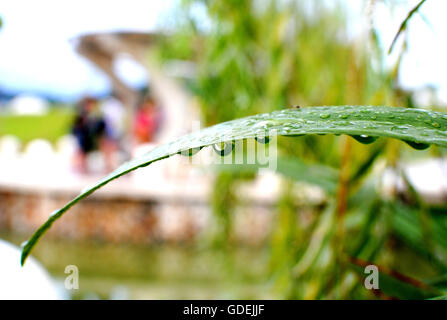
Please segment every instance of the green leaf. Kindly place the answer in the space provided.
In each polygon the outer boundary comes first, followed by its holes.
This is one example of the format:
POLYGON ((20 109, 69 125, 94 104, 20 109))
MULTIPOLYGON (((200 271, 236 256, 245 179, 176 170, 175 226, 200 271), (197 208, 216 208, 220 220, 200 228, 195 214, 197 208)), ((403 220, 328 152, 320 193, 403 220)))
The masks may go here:
MULTIPOLYGON (((419 280, 407 276, 393 270, 390 270, 380 266, 376 266, 379 268, 379 291, 387 296, 387 297, 408 300, 416 300, 433 298, 441 295, 442 291, 427 284, 419 280)), ((363 278, 366 276, 364 272, 366 266, 373 264, 373 263, 354 258, 351 258, 351 267, 359 276, 363 278)))
POLYGON ((426 259, 430 258, 430 261, 440 268, 446 270, 447 266, 445 260, 439 256, 442 252, 444 255, 447 251, 447 230, 444 225, 435 219, 431 220, 430 236, 432 243, 437 249, 437 253, 432 251, 427 248, 427 244, 424 238, 424 231, 419 219, 419 211, 411 207, 395 202, 389 202, 388 205, 391 212, 393 231, 397 237, 401 239, 426 259))
POLYGON ((367 174, 372 168, 376 160, 382 153, 384 149, 384 144, 377 146, 371 153, 368 157, 355 171, 350 178, 350 184, 358 182, 361 179, 367 175, 367 174))
POLYGON ((408 14, 407 16, 401 24, 398 31, 393 39, 389 49, 388 54, 392 54, 391 53, 397 40, 402 32, 406 30, 408 22, 409 22, 412 17, 419 9, 425 2, 427 0, 421 0, 408 14))
POLYGON ((178 153, 189 154, 189 150, 212 145, 218 143, 264 136, 267 130, 269 136, 280 135, 289 136, 309 134, 346 134, 354 136, 369 137, 387 137, 399 139, 412 143, 421 144, 432 144, 443 147, 447 147, 447 114, 423 110, 392 107, 352 106, 336 106, 332 107, 319 107, 291 109, 256 115, 219 124, 179 138, 172 142, 158 147, 146 154, 124 164, 94 185, 83 190, 79 195, 57 211, 53 212, 46 222, 39 228, 23 246, 21 261, 22 265, 39 239, 51 226, 58 219, 75 204, 106 184, 115 179, 139 168, 178 153))
MULTIPOLYGON (((339 172, 338 170, 328 166, 302 162, 301 160, 287 157, 278 157, 275 172, 293 180, 318 186, 330 194, 334 194, 336 190, 339 172)), ((256 173, 263 166, 256 164, 235 164, 230 166, 226 165, 216 165, 217 171, 244 172, 256 173)))

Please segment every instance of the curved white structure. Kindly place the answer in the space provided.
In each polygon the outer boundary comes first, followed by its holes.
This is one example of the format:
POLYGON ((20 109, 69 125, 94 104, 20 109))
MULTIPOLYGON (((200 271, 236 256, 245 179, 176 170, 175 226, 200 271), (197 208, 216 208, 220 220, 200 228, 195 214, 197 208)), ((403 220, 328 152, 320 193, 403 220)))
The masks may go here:
POLYGON ((57 289, 53 281, 48 273, 36 259, 29 257, 24 267, 20 267, 20 249, 14 245, 0 239, 0 300, 20 299, 33 300, 38 299, 51 300, 63 298, 61 294, 57 289))

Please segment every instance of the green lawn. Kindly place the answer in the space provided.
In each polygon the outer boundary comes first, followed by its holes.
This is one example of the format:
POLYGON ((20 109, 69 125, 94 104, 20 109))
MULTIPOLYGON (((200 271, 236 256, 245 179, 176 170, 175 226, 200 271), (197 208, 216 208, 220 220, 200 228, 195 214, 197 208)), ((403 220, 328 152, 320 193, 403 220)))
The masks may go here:
POLYGON ((35 139, 40 138, 48 140, 51 142, 55 142, 62 136, 66 134, 70 131, 70 126, 75 112, 64 108, 65 109, 53 109, 48 114, 35 116, 31 115, 0 115, 0 136, 9 135, 13 135, 19 138, 23 144, 35 139))

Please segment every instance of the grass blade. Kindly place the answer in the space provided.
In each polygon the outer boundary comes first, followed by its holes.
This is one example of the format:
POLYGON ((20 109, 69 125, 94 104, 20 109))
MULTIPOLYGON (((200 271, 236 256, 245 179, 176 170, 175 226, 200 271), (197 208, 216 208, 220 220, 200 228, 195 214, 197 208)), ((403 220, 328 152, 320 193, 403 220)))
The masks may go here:
POLYGON ((408 22, 411 18, 419 9, 424 3, 427 0, 421 0, 408 14, 404 21, 401 24, 398 31, 395 36, 391 44, 389 49, 388 54, 392 54, 391 53, 398 38, 402 32, 406 30, 408 22))
POLYGON ((423 110, 392 107, 348 106, 336 106, 332 107, 316 107, 285 110, 243 118, 219 124, 179 138, 173 142, 160 146, 138 158, 132 160, 124 164, 94 185, 85 189, 75 198, 58 210, 52 213, 48 219, 31 237, 23 246, 21 258, 21 264, 23 265, 27 257, 40 238, 51 226, 58 219, 75 204, 106 184, 132 171, 168 157, 180 153, 188 153, 189 150, 208 146, 225 141, 231 141, 257 137, 264 134, 291 136, 309 134, 344 134, 363 137, 386 137, 399 139, 419 146, 423 144, 432 144, 443 147, 447 147, 447 113, 434 112, 423 110))

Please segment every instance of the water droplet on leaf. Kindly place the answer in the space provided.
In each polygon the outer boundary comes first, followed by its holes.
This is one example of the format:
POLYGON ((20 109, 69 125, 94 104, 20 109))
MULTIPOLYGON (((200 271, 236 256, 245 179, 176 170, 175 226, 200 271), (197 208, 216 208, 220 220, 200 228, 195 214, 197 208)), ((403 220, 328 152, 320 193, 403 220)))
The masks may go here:
POLYGON ((425 143, 416 142, 412 141, 408 141, 404 140, 405 144, 406 143, 413 148, 417 150, 424 150, 430 147, 430 145, 425 143))
POLYGON ((259 143, 264 144, 268 144, 270 139, 268 136, 263 137, 259 136, 260 137, 255 137, 255 140, 259 143))
POLYGON ((216 153, 221 156, 225 156, 231 153, 234 148, 234 142, 230 141, 228 142, 224 142, 218 143, 213 145, 213 148, 216 153))
POLYGON ((352 138, 353 138, 359 142, 363 144, 369 144, 375 142, 377 138, 375 137, 364 135, 353 135, 352 138))
POLYGON ((196 147, 198 148, 193 148, 185 150, 179 151, 181 152, 177 153, 183 156, 187 156, 189 157, 193 156, 199 152, 202 148, 203 147, 196 147))

